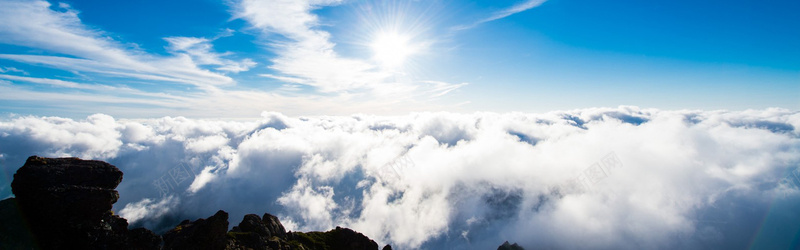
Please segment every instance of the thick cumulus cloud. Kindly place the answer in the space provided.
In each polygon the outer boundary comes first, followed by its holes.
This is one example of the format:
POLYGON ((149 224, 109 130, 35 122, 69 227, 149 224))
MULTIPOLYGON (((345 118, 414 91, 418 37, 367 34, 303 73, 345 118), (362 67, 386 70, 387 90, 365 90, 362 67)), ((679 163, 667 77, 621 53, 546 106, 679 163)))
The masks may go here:
POLYGON ((389 243, 400 249, 488 249, 508 240, 530 248, 593 248, 597 249, 795 247, 800 221, 796 212, 800 205, 800 113, 778 109, 740 111, 670 111, 621 107, 552 112, 543 114, 447 113, 423 113, 392 117, 362 115, 327 117, 292 117, 267 112, 253 121, 215 121, 168 117, 148 120, 119 120, 98 113, 80 121, 55 117, 10 117, 0 123, 0 163, 4 164, 0 197, 9 196, 11 176, 29 155, 72 156, 110 161, 125 172, 115 210, 135 224, 162 231, 181 220, 207 217, 220 208, 230 212, 233 224, 246 213, 276 213, 290 230, 328 230, 338 225, 353 228, 382 243, 389 243))

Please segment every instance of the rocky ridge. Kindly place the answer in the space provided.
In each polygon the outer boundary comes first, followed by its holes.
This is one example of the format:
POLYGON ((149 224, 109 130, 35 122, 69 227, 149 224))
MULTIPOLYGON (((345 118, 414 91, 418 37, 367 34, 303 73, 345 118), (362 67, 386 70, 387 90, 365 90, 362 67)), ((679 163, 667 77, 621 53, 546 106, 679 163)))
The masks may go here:
POLYGON ((524 248, 523 248, 516 243, 511 244, 507 241, 506 241, 500 246, 499 246, 497 250, 524 250, 524 248))

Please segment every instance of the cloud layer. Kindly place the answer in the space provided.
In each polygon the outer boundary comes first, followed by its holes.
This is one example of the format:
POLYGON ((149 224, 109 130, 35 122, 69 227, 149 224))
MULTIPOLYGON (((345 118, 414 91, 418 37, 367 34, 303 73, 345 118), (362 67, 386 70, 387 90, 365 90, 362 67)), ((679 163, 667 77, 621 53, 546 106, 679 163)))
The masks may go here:
POLYGON ((0 196, 9 196, 11 176, 29 155, 68 156, 107 160, 125 172, 116 211, 136 225, 162 230, 182 220, 209 216, 219 208, 230 212, 233 224, 246 213, 276 213, 290 230, 327 230, 337 225, 351 227, 382 243, 389 243, 400 249, 487 249, 509 240, 527 247, 620 249, 669 248, 790 247, 800 224, 795 212, 800 205, 799 178, 794 177, 800 160, 800 113, 777 109, 736 112, 718 111, 669 111, 621 107, 587 109, 540 114, 450 113, 422 113, 393 117, 374 116, 290 117, 266 111, 259 120, 242 122, 199 120, 174 117, 144 120, 117 120, 102 113, 80 120, 51 117, 10 117, 0 123, 0 158, 4 175, 0 196))

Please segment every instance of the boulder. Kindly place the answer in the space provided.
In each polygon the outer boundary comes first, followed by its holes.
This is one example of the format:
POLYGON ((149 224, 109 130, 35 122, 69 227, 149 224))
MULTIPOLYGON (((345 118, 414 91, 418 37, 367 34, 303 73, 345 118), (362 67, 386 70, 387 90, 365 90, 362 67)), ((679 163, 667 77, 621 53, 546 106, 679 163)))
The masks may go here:
POLYGON ((122 172, 113 165, 101 161, 87 160, 82 160, 78 158, 45 158, 31 155, 26 162, 15 174, 11 186, 20 206, 25 213, 36 214, 31 218, 37 218, 50 222, 80 223, 85 222, 99 222, 105 213, 110 210, 119 197, 118 192, 114 189, 122 180, 122 172))
POLYGON ((83 160, 76 158, 47 158, 31 156, 15 174, 11 186, 15 197, 0 202, 0 234, 8 237, 0 237, 0 248, 7 249, 159 249, 161 239, 145 228, 129 232, 127 220, 113 214, 111 208, 120 196, 114 188, 122 181, 122 172, 113 165, 101 161, 83 160))
POLYGON ((260 217, 254 214, 249 214, 244 216, 243 220, 238 224, 238 230, 242 232, 251 232, 263 238, 268 239, 272 237, 272 231, 268 230, 265 224, 260 217))
POLYGON ((262 217, 262 221, 272 236, 274 236, 285 239, 287 236, 286 231, 284 227, 281 223, 279 219, 275 216, 268 213, 265 213, 262 217))

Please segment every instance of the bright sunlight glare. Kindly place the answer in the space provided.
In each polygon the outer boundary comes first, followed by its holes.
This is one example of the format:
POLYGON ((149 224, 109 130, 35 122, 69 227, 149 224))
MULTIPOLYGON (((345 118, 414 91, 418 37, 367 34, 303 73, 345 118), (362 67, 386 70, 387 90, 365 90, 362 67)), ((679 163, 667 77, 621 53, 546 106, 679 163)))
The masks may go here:
POLYGON ((394 68, 402 66, 408 56, 414 53, 413 47, 408 44, 409 40, 408 37, 395 33, 380 33, 372 43, 372 47, 374 55, 374 59, 379 62, 383 66, 389 68, 394 68))

